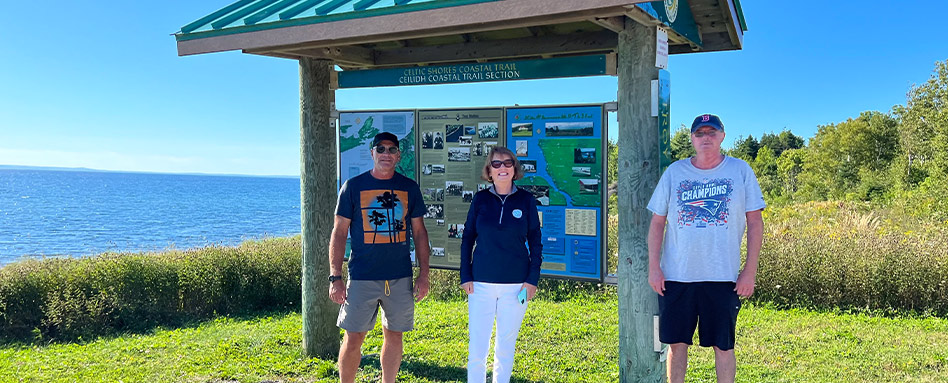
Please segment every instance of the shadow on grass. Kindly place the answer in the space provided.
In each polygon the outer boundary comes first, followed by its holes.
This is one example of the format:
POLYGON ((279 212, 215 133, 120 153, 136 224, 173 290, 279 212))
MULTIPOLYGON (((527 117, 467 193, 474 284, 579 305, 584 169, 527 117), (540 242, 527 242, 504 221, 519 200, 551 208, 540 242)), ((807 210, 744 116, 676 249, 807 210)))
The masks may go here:
MULTIPOLYGON (((417 360, 403 360, 400 365, 400 374, 409 374, 415 377, 422 378, 434 381, 450 381, 465 382, 467 379, 467 369, 458 367, 439 365, 430 362, 417 360)), ((377 371, 381 371, 379 354, 368 354, 363 357, 359 368, 364 368, 368 367, 377 371)), ((544 383, 544 381, 535 381, 523 379, 512 375, 510 383, 544 383)), ((488 365, 488 381, 490 381, 491 373, 488 365)))
POLYGON ((222 315, 199 318, 194 318, 166 323, 156 323, 146 326, 137 326, 133 328, 103 329, 92 335, 71 338, 41 337, 37 328, 26 332, 19 330, 19 334, 28 333, 32 334, 32 338, 27 336, 10 336, 6 334, 0 335, 0 348, 28 347, 61 344, 85 344, 100 340, 108 340, 133 335, 150 335, 162 330, 189 329, 195 329, 208 322, 224 318, 240 321, 250 321, 263 318, 287 315, 296 312, 295 310, 278 309, 251 312, 228 315, 222 315))

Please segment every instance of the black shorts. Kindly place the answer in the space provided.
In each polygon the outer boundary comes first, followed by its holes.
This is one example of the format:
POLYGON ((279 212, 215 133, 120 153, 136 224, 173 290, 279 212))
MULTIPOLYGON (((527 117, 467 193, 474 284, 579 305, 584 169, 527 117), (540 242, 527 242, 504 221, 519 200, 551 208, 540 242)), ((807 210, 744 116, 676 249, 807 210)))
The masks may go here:
POLYGON ((687 283, 666 281, 664 295, 659 297, 659 337, 661 342, 668 344, 683 343, 691 345, 696 326, 698 330, 700 346, 705 347, 715 346, 723 351, 734 349, 737 317, 742 303, 734 289, 736 284, 732 282, 699 282, 687 283))

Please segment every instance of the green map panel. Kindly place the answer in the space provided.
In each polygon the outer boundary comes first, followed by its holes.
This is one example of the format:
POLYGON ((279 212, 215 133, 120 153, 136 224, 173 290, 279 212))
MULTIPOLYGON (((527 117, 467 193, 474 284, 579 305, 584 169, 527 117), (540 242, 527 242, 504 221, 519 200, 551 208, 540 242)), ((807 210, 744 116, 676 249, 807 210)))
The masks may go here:
MULTIPOLYGON (((547 180, 541 177, 535 176, 529 176, 524 178, 517 182, 518 186, 532 185, 541 186, 551 186, 547 180)), ((550 187, 549 193, 550 201, 549 205, 554 206, 566 206, 566 200, 565 196, 561 194, 556 192, 550 187)))
POLYGON ((602 158, 601 139, 581 139, 548 138, 537 140, 546 161, 546 171, 553 179, 559 191, 567 193, 572 200, 573 206, 582 206, 599 207, 601 203, 602 158), (579 155, 576 149, 594 149, 594 160, 579 155), (585 172, 575 173, 573 167, 588 170, 588 176, 585 172), (588 185, 584 187, 581 180, 585 180, 588 185), (599 181, 594 183, 589 180, 599 181))
POLYGON ((397 166, 396 171, 401 174, 413 180, 417 180, 415 172, 415 132, 413 129, 411 132, 399 141, 399 146, 401 154, 401 158, 397 166))
MULTIPOLYGON (((373 126, 374 121, 374 117, 367 117, 356 135, 346 136, 352 125, 340 125, 339 150, 340 154, 361 146, 370 144, 372 139, 381 131, 373 126)), ((401 159, 396 169, 397 172, 411 179, 415 179, 414 152, 414 130, 399 141, 399 146, 402 154, 401 159)))
POLYGON ((340 152, 345 152, 361 145, 368 143, 375 135, 379 133, 378 129, 373 127, 374 118, 368 117, 364 122, 357 135, 347 136, 348 130, 353 125, 342 125, 340 128, 340 152))

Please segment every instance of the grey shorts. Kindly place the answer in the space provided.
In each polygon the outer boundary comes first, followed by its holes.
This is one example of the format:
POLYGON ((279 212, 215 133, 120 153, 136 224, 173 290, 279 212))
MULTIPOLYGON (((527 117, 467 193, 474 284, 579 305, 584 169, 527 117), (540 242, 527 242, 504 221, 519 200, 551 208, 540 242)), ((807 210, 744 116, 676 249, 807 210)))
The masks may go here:
POLYGON ((347 287, 347 300, 341 305, 337 322, 337 326, 349 332, 366 332, 374 328, 379 306, 383 310, 382 323, 383 327, 389 331, 404 332, 412 330, 414 321, 414 302, 412 277, 392 280, 349 280, 347 287))

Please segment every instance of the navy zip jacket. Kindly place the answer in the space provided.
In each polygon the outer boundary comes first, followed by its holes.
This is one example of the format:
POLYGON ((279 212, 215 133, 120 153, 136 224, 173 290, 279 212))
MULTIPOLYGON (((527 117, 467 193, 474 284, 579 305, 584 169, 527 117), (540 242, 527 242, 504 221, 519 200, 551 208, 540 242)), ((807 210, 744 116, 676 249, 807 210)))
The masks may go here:
POLYGON ((493 186, 475 193, 463 231, 461 249, 460 279, 462 284, 471 281, 494 283, 521 283, 526 282, 536 286, 539 278, 542 259, 541 231, 536 199, 532 193, 519 189, 514 185, 511 194, 503 196, 497 194, 493 186))

